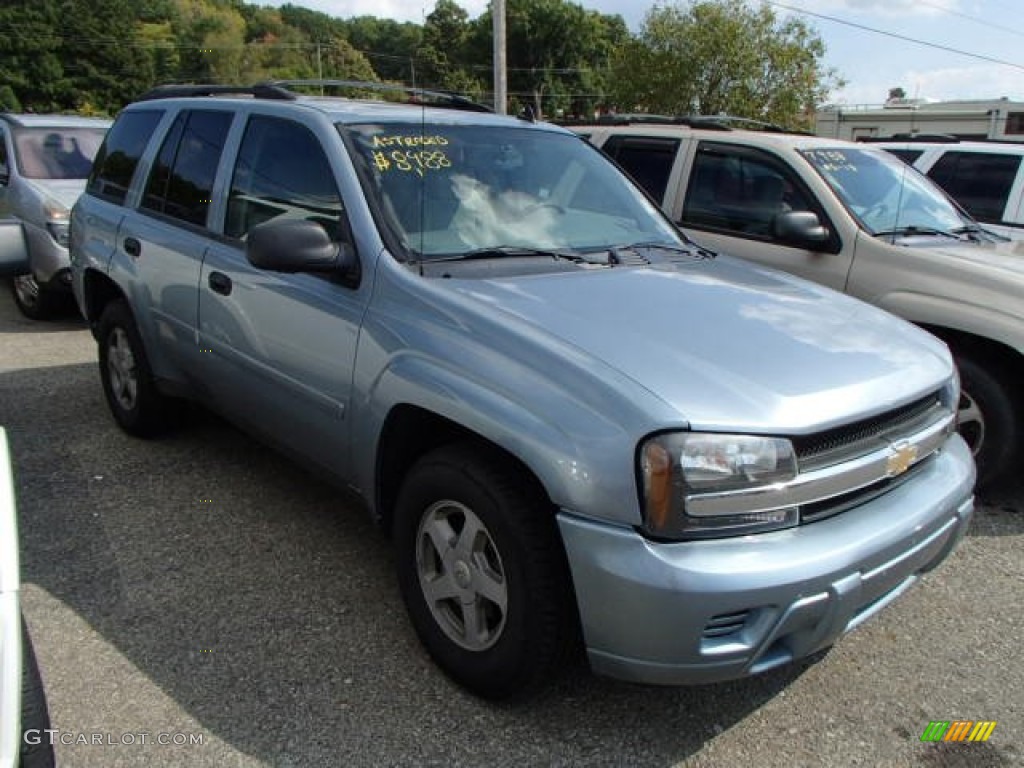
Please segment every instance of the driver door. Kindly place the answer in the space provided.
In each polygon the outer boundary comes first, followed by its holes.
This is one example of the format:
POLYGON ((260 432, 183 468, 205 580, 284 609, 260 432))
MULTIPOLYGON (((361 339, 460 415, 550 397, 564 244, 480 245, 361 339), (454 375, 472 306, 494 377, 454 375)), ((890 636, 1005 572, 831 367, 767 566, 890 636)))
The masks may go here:
POLYGON ((853 248, 843 249, 838 233, 813 193, 785 161, 764 150, 719 142, 702 141, 697 143, 691 159, 684 171, 683 200, 680 211, 673 214, 677 222, 696 242, 714 250, 792 273, 841 291, 845 289, 853 258, 853 248), (831 232, 830 240, 813 249, 787 244, 774 234, 775 216, 792 211, 812 211, 831 232))
POLYGON ((206 393, 218 409, 285 448, 341 477, 348 463, 348 410, 353 366, 360 324, 369 293, 368 285, 345 284, 331 274, 287 274, 255 268, 246 257, 245 240, 252 227, 272 219, 299 218, 315 220, 337 239, 344 230, 344 209, 328 157, 316 133, 293 120, 256 114, 249 117, 232 171, 223 237, 209 245, 199 279, 199 340, 206 393))

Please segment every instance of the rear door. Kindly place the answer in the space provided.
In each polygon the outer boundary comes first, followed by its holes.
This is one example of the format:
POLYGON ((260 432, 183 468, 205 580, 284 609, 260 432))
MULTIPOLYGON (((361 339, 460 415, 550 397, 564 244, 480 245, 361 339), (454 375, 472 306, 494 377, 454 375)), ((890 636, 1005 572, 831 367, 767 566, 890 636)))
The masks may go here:
POLYGON ((171 379, 188 378, 200 351, 197 343, 198 289, 202 261, 211 236, 207 221, 211 207, 212 191, 234 115, 233 111, 211 108, 182 109, 176 114, 162 137, 143 184, 136 208, 125 217, 118 234, 120 261, 133 275, 126 281, 139 292, 131 298, 141 325, 145 326, 147 347, 158 375, 171 379))

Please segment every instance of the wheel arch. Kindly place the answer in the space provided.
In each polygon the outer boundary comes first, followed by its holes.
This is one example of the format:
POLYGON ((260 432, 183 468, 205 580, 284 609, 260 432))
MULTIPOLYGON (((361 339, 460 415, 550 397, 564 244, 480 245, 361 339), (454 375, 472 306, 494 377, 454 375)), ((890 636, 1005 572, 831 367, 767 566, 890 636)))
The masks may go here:
POLYGON ((97 324, 106 306, 113 301, 126 298, 125 294, 117 283, 108 276, 94 269, 84 271, 83 278, 83 312, 95 336, 97 324))
POLYGON ((1024 354, 1005 343, 966 331, 922 322, 921 327, 944 341, 955 356, 969 357, 980 364, 994 365, 1015 375, 1024 375, 1024 354))
POLYGON ((394 406, 389 412, 382 425, 376 453, 373 494, 373 506, 377 520, 389 536, 392 531, 395 507, 403 479, 415 463, 422 457, 443 446, 460 442, 474 443, 483 452, 487 452, 514 467, 539 495, 550 503, 554 513, 554 504, 539 476, 521 459, 491 439, 445 416, 420 406, 402 402, 394 406))

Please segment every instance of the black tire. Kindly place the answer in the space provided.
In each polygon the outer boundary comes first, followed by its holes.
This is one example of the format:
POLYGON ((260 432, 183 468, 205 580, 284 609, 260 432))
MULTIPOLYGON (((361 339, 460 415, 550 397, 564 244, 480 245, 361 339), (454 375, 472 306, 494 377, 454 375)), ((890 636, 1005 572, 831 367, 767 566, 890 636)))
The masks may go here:
POLYGON ((978 490, 991 490, 1005 484, 1016 470, 1016 459, 1021 438, 1021 415, 1019 403, 1007 386, 1009 377, 1001 375, 1000 369, 965 356, 958 356, 956 362, 960 373, 962 393, 959 406, 960 432, 971 448, 978 468, 978 490))
POLYGON ((54 752, 49 736, 45 731, 51 728, 48 709, 41 676, 27 628, 22 619, 22 683, 21 724, 22 734, 19 758, 19 768, 53 768, 55 761, 54 752), (32 737, 26 740, 24 734, 28 734, 32 737))
POLYGON ((108 304, 103 310, 97 329, 100 375, 105 396, 112 414, 121 428, 128 433, 140 437, 151 437, 166 431, 180 416, 180 401, 164 396, 158 391, 135 320, 127 304, 121 299, 108 304))
POLYGON ((13 297, 18 308, 24 316, 34 320, 41 321, 50 319, 64 310, 67 306, 68 301, 66 296, 39 285, 32 274, 15 276, 10 282, 13 297))
POLYGON ((441 447, 419 460, 407 474, 397 500, 395 522, 399 583, 413 626, 429 654, 452 679, 480 697, 498 699, 528 693, 555 676, 573 652, 578 634, 578 622, 570 575, 551 504, 529 476, 499 451, 467 443, 441 447), (434 539, 421 527, 427 520, 442 520, 450 526, 450 562, 442 563, 434 539), (436 576, 432 582, 465 587, 465 594, 428 602, 421 573, 436 576), (467 536, 465 509, 484 527, 474 539, 472 558, 463 558, 467 536), (491 589, 505 589, 505 607, 480 595, 480 579, 489 582, 491 589), (472 616, 477 616, 485 630, 472 637, 465 630, 472 616))

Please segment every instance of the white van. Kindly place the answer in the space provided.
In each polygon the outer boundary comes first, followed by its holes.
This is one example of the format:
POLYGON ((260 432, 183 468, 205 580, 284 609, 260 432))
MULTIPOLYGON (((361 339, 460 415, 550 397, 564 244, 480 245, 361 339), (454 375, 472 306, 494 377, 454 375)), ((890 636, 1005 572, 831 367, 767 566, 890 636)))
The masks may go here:
POLYGON ((1024 239, 1024 174, 1022 168, 1024 157, 1024 144, 997 142, 962 141, 951 139, 942 141, 894 140, 871 143, 895 155, 925 174, 934 181, 988 229, 1013 239, 1024 239))

